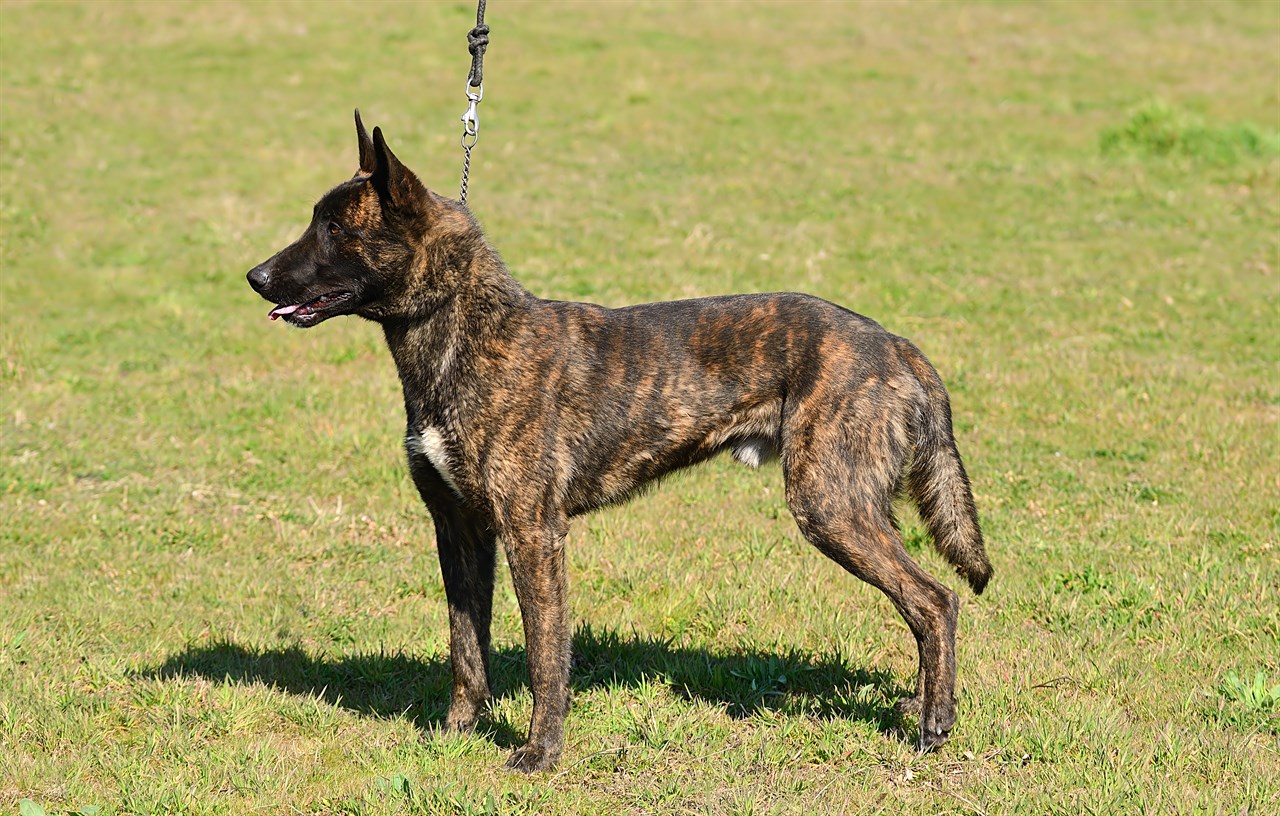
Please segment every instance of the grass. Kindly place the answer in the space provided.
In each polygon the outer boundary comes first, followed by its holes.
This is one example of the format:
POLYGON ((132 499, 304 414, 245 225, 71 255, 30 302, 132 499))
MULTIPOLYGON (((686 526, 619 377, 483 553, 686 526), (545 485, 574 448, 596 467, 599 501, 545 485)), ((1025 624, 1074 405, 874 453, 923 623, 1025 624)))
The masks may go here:
POLYGON ((1104 130, 1101 139, 1101 148, 1106 153, 1144 154, 1154 156, 1178 156, 1190 159, 1229 164, 1237 161, 1242 156, 1280 156, 1280 132, 1262 130, 1250 123, 1237 123, 1223 127, 1213 127, 1206 124, 1197 116, 1160 100, 1151 100, 1135 108, 1126 124, 1104 130))
MULTIPOLYGON (((132 814, 961 813, 1257 813, 1280 809, 1280 432, 1280 160, 1276 153, 1280 17, 1265 3, 838 4, 812 5, 495 4, 471 203, 518 277, 539 295, 622 303, 733 291, 808 290, 872 316, 925 349, 947 380, 997 573, 986 595, 961 602, 959 729, 942 752, 920 757, 890 703, 914 683, 915 648, 891 606, 803 543, 785 509, 777 467, 756 474, 719 459, 631 504, 578 521, 570 539, 576 665, 566 752, 558 772, 526 779, 499 770, 530 715, 518 610, 504 573, 495 608, 496 703, 476 736, 438 736, 448 685, 446 614, 429 525, 404 470, 399 387, 375 326, 348 319, 303 334, 270 323, 242 273, 299 232, 314 198, 355 168, 350 112, 356 105, 435 190, 456 191, 469 4, 6 3, 0 6, 0 773, 3 812, 132 814)), ((930 571, 953 580, 908 515, 907 544, 930 571)))

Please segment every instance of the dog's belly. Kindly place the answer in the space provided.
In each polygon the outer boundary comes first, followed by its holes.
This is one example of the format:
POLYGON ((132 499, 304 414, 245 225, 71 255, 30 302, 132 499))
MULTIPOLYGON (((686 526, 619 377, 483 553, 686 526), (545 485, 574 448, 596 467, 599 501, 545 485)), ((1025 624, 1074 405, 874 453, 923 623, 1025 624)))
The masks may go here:
POLYGON ((671 405, 663 412, 650 412, 642 422, 628 425, 620 435, 612 429, 600 435, 596 444, 585 445, 570 453, 574 460, 566 493, 573 516, 606 505, 624 501, 646 485, 676 470, 699 463, 725 450, 731 450, 735 460, 755 468, 777 456, 780 445, 781 399, 772 399, 748 407, 732 406, 716 411, 704 403, 691 412, 688 405, 671 405))

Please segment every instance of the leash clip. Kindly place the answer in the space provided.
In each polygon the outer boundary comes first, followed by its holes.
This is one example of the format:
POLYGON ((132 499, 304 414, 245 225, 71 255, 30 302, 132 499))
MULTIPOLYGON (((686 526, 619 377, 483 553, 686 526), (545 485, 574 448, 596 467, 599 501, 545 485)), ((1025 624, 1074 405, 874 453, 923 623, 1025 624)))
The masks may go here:
POLYGON ((464 125, 463 139, 471 138, 473 145, 474 140, 478 139, 479 120, 478 113, 478 105, 483 97, 483 85, 479 86, 478 90, 472 90, 472 86, 468 84, 466 90, 466 94, 469 103, 467 109, 459 119, 464 125))

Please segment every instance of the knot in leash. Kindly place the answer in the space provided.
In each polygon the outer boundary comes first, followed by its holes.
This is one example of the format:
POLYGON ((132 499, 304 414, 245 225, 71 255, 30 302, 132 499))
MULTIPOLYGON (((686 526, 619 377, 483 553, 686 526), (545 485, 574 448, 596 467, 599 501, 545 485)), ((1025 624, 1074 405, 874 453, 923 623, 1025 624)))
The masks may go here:
MULTIPOLYGON (((467 34, 468 49, 473 58, 468 81, 469 87, 477 87, 481 85, 483 80, 483 61, 485 50, 489 43, 489 27, 481 22, 467 34)), ((478 16, 482 16, 482 10, 478 16)))

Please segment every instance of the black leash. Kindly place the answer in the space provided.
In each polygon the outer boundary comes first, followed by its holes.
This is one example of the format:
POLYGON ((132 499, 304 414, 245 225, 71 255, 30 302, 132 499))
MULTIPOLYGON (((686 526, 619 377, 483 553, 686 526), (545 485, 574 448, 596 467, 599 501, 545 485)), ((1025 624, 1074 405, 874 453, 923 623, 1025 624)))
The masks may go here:
POLYGON ((479 120, 478 115, 478 105, 483 98, 483 58, 489 42, 489 28, 484 22, 486 0, 478 0, 476 26, 467 34, 468 50, 473 57, 465 91, 468 101, 468 107, 461 118, 465 128, 460 141, 464 155, 459 201, 465 206, 467 199, 471 152, 478 141, 479 120))
POLYGON ((486 0, 478 0, 476 27, 467 34, 468 44, 468 49, 472 56, 472 63, 468 80, 468 87, 481 87, 483 79, 483 60, 486 49, 489 43, 489 28, 484 22, 486 0))

